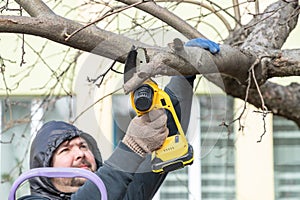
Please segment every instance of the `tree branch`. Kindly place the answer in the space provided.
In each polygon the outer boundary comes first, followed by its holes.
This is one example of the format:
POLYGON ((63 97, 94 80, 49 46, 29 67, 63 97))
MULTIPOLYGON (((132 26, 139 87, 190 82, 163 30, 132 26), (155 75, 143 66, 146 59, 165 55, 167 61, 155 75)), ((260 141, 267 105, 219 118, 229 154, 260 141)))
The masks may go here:
POLYGON ((245 50, 250 50, 258 55, 265 55, 265 49, 280 49, 286 40, 290 33, 295 27, 297 23, 299 12, 298 1, 294 1, 290 3, 285 1, 279 1, 270 5, 264 12, 261 17, 261 21, 257 22, 252 32, 247 38, 241 48, 245 50))
POLYGON ((47 16, 51 15, 55 15, 55 13, 41 0, 29 0, 31 1, 25 0, 15 0, 30 16, 35 17, 47 16))
MULTIPOLYGON (((150 77, 158 74, 165 75, 179 75, 208 74, 212 73, 225 74, 237 80, 242 84, 247 84, 248 75, 248 71, 254 61, 255 57, 243 54, 239 49, 233 48, 227 45, 220 45, 220 52, 214 56, 208 51, 204 49, 196 47, 186 47, 181 51, 177 51, 173 52, 165 50, 161 50, 146 48, 147 54, 150 58, 150 62, 142 66, 141 68, 131 80, 131 81, 124 85, 125 92, 131 91, 137 86, 150 77)), ((261 71, 257 69, 257 79, 261 82, 261 71)), ((217 80, 215 77, 214 81, 223 82, 220 76, 217 80)))
MULTIPOLYGON (((166 23, 181 33, 186 37, 189 39, 201 37, 204 38, 207 38, 190 25, 176 15, 172 13, 158 5, 153 1, 149 1, 149 2, 136 6, 137 8, 142 10, 148 13, 166 23)), ((120 2, 130 5, 139 2, 139 0, 117 0, 120 2)))
POLYGON ((33 35, 42 37, 53 41, 59 43, 78 49, 89 52, 122 62, 124 62, 127 54, 133 45, 143 47, 147 47, 149 46, 138 41, 133 40, 124 36, 112 33, 98 28, 94 26, 90 26, 80 32, 67 41, 64 40, 68 35, 77 30, 81 28, 83 25, 73 21, 58 16, 54 16, 34 18, 30 17, 10 16, 0 16, 0 32, 13 33, 21 33, 33 35))
POLYGON ((156 0, 156 2, 173 2, 182 3, 193 4, 204 8, 208 10, 212 13, 216 15, 222 22, 224 24, 228 31, 231 31, 232 29, 230 24, 226 18, 222 16, 222 14, 212 6, 206 4, 202 2, 195 0, 156 0))
MULTIPOLYGON (((299 108, 300 100, 300 84, 296 83, 293 83, 287 86, 285 86, 270 82, 266 82, 264 85, 260 86, 260 90, 265 104, 269 111, 276 115, 282 116, 288 119, 295 121, 300 128, 300 106, 299 108)), ((223 83, 225 86, 225 92, 228 94, 243 100, 245 96, 247 91, 246 86, 240 84, 233 79, 223 77, 223 83)), ((252 104, 257 107, 262 107, 261 100, 256 89, 249 89, 248 102, 252 104)), ((215 75, 207 75, 209 79, 213 79, 215 75)))
POLYGON ((279 77, 296 76, 300 76, 300 49, 288 49, 286 50, 278 51, 274 51, 274 57, 266 62, 266 67, 267 71, 265 73, 266 78, 279 77))

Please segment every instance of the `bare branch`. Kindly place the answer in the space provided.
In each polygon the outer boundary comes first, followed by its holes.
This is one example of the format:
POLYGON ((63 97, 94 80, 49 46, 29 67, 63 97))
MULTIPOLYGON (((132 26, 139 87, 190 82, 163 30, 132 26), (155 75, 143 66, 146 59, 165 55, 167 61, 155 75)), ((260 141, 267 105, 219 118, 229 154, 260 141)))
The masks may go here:
MULTIPOLYGON (((300 128, 300 106, 299 108, 300 100, 300 84, 296 83, 291 83, 290 85, 286 86, 281 85, 267 81, 264 84, 260 86, 260 90, 265 103, 266 108, 274 114, 277 115, 282 116, 288 119, 295 121, 300 128)), ((247 89, 245 85, 242 85, 235 80, 231 78, 223 76, 223 82, 221 86, 225 88, 224 90, 227 94, 244 100, 246 93, 247 89)), ((256 89, 249 88, 248 102, 259 108, 262 107, 261 98, 258 94, 256 89)), ((213 81, 215 79, 215 75, 211 74, 210 75, 206 75, 206 77, 213 81)))
POLYGON ((91 78, 87 77, 88 82, 92 82, 94 84, 99 88, 102 84, 106 75, 108 74, 108 72, 112 71, 116 73, 122 74, 124 74, 120 72, 115 70, 114 68, 113 70, 114 64, 115 66, 116 61, 113 61, 109 68, 104 72, 99 75, 95 78, 91 78), (99 81, 98 83, 95 82, 99 81), (99 80, 100 78, 100 81, 99 80))
MULTIPOLYGON (((199 37, 206 38, 204 35, 199 32, 194 28, 176 15, 158 5, 153 1, 147 1, 149 2, 136 6, 136 7, 150 14, 166 23, 181 33, 186 37, 189 39, 195 38, 199 37)), ((139 2, 139 0, 117 0, 120 2, 130 5, 139 2)))
MULTIPOLYGON (((226 18, 222 16, 222 14, 212 6, 206 4, 202 2, 195 0, 158 0, 155 2, 175 2, 182 3, 193 4, 204 8, 210 11, 214 14, 220 19, 227 29, 229 31, 233 30, 232 29, 230 24, 226 18)), ((223 11, 224 11, 224 9, 220 9, 223 11)), ((227 11, 226 13, 228 14, 227 11)))
POLYGON ((93 26, 88 27, 77 34, 69 40, 65 41, 67 35, 81 28, 83 25, 73 21, 57 16, 37 18, 28 17, 10 16, 0 16, 0 32, 15 33, 22 33, 39 36, 74 48, 89 52, 122 62, 124 62, 127 54, 129 51, 132 45, 143 47, 149 46, 138 41, 133 40, 124 36, 112 33, 93 26))
POLYGON ((55 15, 55 13, 41 0, 29 0, 31 1, 25 0, 15 0, 30 16, 34 17, 38 17, 51 15, 55 15))
POLYGON ((238 0, 232 0, 233 4, 234 13, 236 20, 240 23, 237 23, 238 26, 241 22, 241 18, 239 4, 238 0))
POLYGON ((265 75, 267 78, 278 77, 296 76, 300 76, 300 49, 289 49, 285 50, 279 51, 274 51, 274 54, 273 59, 268 60, 268 62, 266 62, 266 68, 267 70, 265 75))

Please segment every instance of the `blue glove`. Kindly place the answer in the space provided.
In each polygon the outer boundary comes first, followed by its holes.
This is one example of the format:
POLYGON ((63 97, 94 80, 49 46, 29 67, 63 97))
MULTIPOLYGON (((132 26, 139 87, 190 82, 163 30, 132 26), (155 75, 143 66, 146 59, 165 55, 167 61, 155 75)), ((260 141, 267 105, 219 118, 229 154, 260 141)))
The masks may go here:
POLYGON ((213 54, 215 54, 219 52, 220 50, 220 48, 218 44, 210 40, 202 38, 194 38, 196 39, 192 39, 185 43, 185 46, 194 47, 198 47, 208 50, 213 54))

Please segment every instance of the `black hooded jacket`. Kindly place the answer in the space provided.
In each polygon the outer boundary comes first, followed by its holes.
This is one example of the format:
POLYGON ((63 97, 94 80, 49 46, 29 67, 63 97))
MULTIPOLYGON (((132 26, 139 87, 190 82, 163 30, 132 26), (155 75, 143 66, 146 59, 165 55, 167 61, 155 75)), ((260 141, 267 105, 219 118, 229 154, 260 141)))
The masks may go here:
MULTIPOLYGON (((143 158, 134 152, 121 142, 118 145, 108 160, 102 163, 101 155, 96 142, 89 134, 83 132, 72 125, 61 121, 50 121, 43 125, 37 134, 31 146, 30 163, 30 168, 50 167, 52 156, 57 147, 65 141, 70 140, 76 137, 81 137, 86 140, 96 160, 98 168, 95 173, 102 179, 106 187, 109 200, 151 200, 165 178, 167 174, 161 174, 153 173, 151 169, 151 155, 143 158)), ((101 199, 100 193, 95 185, 89 179, 76 193, 63 193, 57 190, 48 178, 42 177, 37 177, 30 180, 31 195, 20 198, 19 200, 47 199, 56 200, 74 199, 75 200, 97 200, 101 199)), ((187 130, 192 96, 192 87, 195 76, 185 79, 179 77, 173 78, 166 88, 166 91, 172 96, 175 92, 177 101, 174 106, 176 111, 181 110, 178 114, 182 113, 181 122, 185 131, 187 130)))

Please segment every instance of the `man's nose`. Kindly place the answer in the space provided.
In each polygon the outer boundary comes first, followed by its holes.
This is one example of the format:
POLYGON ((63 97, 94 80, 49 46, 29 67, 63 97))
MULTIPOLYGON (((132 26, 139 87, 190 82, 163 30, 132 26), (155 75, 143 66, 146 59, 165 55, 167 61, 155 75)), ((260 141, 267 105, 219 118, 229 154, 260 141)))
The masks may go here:
POLYGON ((79 148, 75 148, 73 152, 74 153, 74 157, 77 159, 75 160, 83 158, 85 156, 85 152, 79 148))

